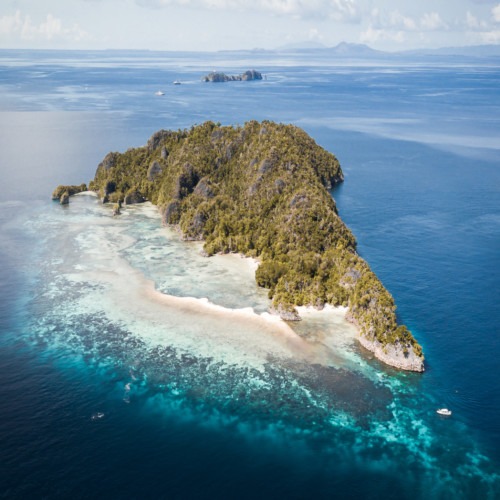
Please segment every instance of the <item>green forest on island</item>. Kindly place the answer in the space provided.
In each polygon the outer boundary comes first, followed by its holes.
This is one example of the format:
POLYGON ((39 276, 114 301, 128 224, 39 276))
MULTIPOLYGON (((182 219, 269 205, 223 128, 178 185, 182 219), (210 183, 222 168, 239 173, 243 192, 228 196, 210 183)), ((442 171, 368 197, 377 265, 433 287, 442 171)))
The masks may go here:
MULTIPOLYGON (((156 132, 145 146, 131 149, 123 153, 109 153, 99 165, 88 189, 98 192, 104 202, 129 204, 148 200, 159 207, 164 223, 178 227, 185 239, 203 240, 206 254, 236 252, 258 258, 260 262, 256 275, 257 284, 268 289, 273 308, 285 319, 299 319, 294 306, 311 305, 320 308, 325 304, 348 306, 348 319, 357 325, 360 335, 383 346, 399 344, 406 355, 411 349, 417 357, 423 358, 422 349, 405 325, 398 325, 393 298, 367 264, 357 253, 355 237, 339 217, 330 189, 337 183, 343 181, 343 173, 336 157, 322 148, 300 128, 291 125, 251 121, 240 127, 226 126, 209 122, 185 130, 156 132)), ((53 194, 57 199, 68 188, 83 190, 83 186, 59 186, 53 194)))

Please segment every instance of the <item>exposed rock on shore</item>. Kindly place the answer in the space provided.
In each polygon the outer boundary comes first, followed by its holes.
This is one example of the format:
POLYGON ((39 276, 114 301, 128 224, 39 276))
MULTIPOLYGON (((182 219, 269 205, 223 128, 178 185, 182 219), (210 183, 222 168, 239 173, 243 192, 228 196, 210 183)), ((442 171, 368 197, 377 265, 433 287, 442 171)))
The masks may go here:
POLYGON ((301 317, 300 316, 295 308, 284 308, 283 304, 279 304, 276 308, 271 306, 270 311, 271 314, 280 316, 280 318, 286 321, 300 321, 301 317))
POLYGON ((135 204, 142 203, 146 200, 137 189, 132 189, 127 192, 124 197, 124 201, 125 205, 130 205, 135 204))
POLYGON ((359 334, 358 339, 362 346, 372 352, 376 358, 385 363, 396 368, 409 371, 424 372, 424 365, 423 358, 416 355, 413 349, 408 349, 402 346, 400 343, 388 344, 384 346, 376 340, 371 340, 359 334))
POLYGON ((80 185, 60 185, 55 188, 52 194, 52 200, 59 201, 61 205, 65 205, 69 203, 69 197, 73 195, 87 190, 87 186, 84 183, 80 185))

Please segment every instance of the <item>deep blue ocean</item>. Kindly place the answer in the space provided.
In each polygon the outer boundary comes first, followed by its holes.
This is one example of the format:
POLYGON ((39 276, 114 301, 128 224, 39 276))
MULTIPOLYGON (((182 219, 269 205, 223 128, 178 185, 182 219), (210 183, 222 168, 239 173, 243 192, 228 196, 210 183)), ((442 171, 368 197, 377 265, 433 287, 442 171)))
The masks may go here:
POLYGON ((499 59, 417 59, 349 60, 308 53, 240 52, 205 53, 0 51, 0 498, 287 498, 500 499, 500 63, 499 59), (187 128, 207 120, 236 125, 252 119, 293 123, 305 129, 319 144, 339 157, 346 180, 332 192, 341 216, 357 237, 358 249, 395 298, 399 316, 423 346, 427 364, 425 374, 400 373, 379 363, 352 341, 350 330, 332 315, 313 315, 296 327, 302 341, 311 347, 311 359, 302 359, 282 337, 259 322, 267 304, 265 291, 257 290, 248 268, 229 258, 202 258, 196 245, 179 241, 174 232, 162 227, 153 207, 134 207, 117 220, 92 196, 78 196, 65 209, 49 199, 55 185, 88 182, 106 153, 143 145, 156 130, 187 128), (253 67, 266 75, 262 81, 202 84, 201 76, 215 69, 235 75, 253 67), (192 298, 178 306, 162 302, 145 285, 147 279, 164 295, 192 298), (435 414, 438 407, 453 409, 449 419, 435 414))

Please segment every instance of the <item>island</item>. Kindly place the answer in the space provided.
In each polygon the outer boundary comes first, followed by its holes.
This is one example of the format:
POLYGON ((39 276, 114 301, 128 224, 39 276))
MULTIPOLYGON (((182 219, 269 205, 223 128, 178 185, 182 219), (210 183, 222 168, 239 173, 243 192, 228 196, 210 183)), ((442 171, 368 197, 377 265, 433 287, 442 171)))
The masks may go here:
MULTIPOLYGON (((251 121, 242 126, 224 126, 211 122, 176 131, 160 130, 151 137, 145 146, 108 154, 98 166, 94 178, 89 184, 89 189, 97 192, 102 201, 117 204, 139 203, 147 199, 158 207, 164 224, 176 227, 185 240, 203 240, 206 255, 235 252, 258 259, 259 263, 255 276, 258 285, 267 289, 271 303, 271 311, 287 321, 300 320, 296 307, 304 305, 321 309, 327 304, 347 307, 346 318, 356 326, 360 343, 382 362, 400 369, 420 372, 424 371, 424 358, 421 347, 406 326, 398 324, 394 299, 357 251, 355 238, 339 216, 331 191, 334 185, 343 181, 343 173, 336 157, 321 147, 305 132, 296 126, 264 121, 251 121)), ((59 191, 70 192, 62 186, 59 191)))
POLYGON ((52 201, 59 201, 61 205, 65 205, 69 204, 70 196, 87 190, 87 185, 83 183, 80 185, 60 185, 55 188, 52 194, 52 201))
POLYGON ((243 81, 262 80, 262 74, 254 69, 245 71, 242 75, 228 75, 222 72, 218 72, 214 71, 203 77, 202 80, 204 82, 218 82, 239 81, 243 81))

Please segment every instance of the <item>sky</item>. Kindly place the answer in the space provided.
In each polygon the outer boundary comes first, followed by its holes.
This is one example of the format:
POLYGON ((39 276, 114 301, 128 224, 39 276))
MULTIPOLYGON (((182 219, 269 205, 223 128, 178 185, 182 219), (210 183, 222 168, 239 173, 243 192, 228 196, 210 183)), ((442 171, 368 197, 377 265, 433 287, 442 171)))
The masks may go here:
POLYGON ((209 51, 263 48, 273 49, 297 43, 320 44, 330 47, 342 42, 363 43, 380 50, 394 51, 419 48, 428 48, 488 44, 500 44, 500 0, 231 0, 0 0, 0 48, 93 49, 131 49, 209 51))

